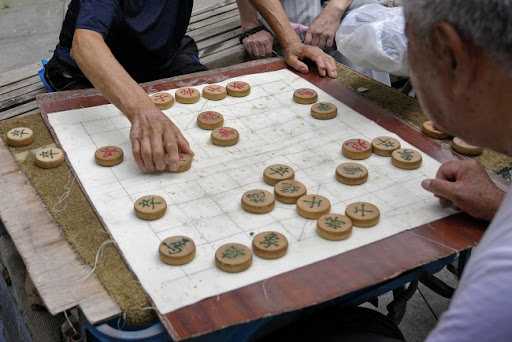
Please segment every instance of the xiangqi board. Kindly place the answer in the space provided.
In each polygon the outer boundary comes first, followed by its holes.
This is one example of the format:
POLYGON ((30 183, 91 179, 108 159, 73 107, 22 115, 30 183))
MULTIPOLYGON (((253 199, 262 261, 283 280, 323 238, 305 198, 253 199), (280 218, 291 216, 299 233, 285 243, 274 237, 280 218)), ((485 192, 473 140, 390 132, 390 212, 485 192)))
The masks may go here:
MULTIPOLYGON (((139 171, 129 152, 122 163, 108 169, 95 164, 94 151, 101 146, 116 145, 127 151, 131 150, 129 139, 130 123, 117 108, 109 105, 52 113, 48 118, 81 183, 126 260, 161 313, 167 313, 205 298, 217 295, 329 257, 449 215, 451 211, 439 207, 437 200, 420 186, 421 180, 435 176, 439 163, 424 153, 421 167, 413 170, 403 170, 392 165, 390 157, 374 155, 360 161, 368 170, 368 181, 356 186, 342 184, 335 177, 338 164, 351 161, 340 153, 343 142, 350 139, 362 139, 370 141, 379 136, 391 136, 399 140, 403 148, 415 148, 403 140, 361 115, 307 81, 287 70, 249 75, 219 82, 223 87, 232 81, 245 81, 252 87, 246 97, 227 97, 217 102, 202 98, 194 104, 176 103, 164 112, 175 122, 189 142, 196 155, 189 170, 178 174, 145 174, 139 171), (290 165, 295 171, 295 179, 306 186, 308 194, 318 194, 330 200, 331 213, 344 214, 347 206, 355 202, 370 202, 381 210, 378 224, 370 228, 354 228, 350 238, 340 241, 327 241, 316 233, 316 220, 305 219, 298 214, 295 205, 276 201, 275 208, 267 214, 254 214, 244 211, 239 200, 245 192, 252 189, 262 189, 272 192, 274 188, 263 181, 264 168, 274 164, 290 165), (242 273, 228 274, 215 267, 215 250, 229 242, 251 246, 252 237, 263 231, 276 231, 286 236, 289 244, 288 252, 280 259, 270 260, 254 257, 251 267, 242 273), (196 243, 196 256, 189 264, 170 267, 159 259, 158 246, 167 236, 188 236, 196 243), (224 116, 224 126, 236 128, 240 136, 238 143, 230 147, 212 145, 209 132, 197 126, 197 115, 206 111, 216 111, 224 116), (338 115, 329 121, 312 118, 310 104, 299 104, 293 100, 293 92, 301 87, 316 90, 319 102, 329 102, 337 107, 338 115), (147 194, 162 196, 168 204, 167 213, 156 221, 142 221, 133 214, 134 201, 147 194)), ((165 91, 175 96, 176 89, 169 89, 165 91)), ((204 86, 193 86, 200 92, 204 86)))

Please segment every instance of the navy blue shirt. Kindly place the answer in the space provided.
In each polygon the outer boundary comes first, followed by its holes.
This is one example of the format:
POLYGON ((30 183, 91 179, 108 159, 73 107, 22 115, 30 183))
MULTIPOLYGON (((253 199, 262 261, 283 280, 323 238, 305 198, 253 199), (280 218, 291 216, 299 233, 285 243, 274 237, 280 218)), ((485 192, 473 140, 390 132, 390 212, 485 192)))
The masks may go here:
POLYGON ((70 53, 74 32, 76 28, 94 31, 101 34, 115 57, 131 76, 138 82, 142 82, 157 79, 161 71, 167 68, 171 63, 185 34, 191 15, 194 0, 72 0, 68 8, 55 52, 55 57, 78 69, 76 62, 71 58, 70 53))

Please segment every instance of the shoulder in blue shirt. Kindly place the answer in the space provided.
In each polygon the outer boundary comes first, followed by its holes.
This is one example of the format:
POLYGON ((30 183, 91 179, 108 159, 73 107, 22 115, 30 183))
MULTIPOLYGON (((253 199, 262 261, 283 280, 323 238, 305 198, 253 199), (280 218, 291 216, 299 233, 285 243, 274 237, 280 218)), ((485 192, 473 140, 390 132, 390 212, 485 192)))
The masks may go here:
POLYGON ((159 72, 170 65, 185 34, 190 18, 193 4, 193 0, 72 0, 67 11, 55 53, 56 57, 76 68, 79 68, 70 56, 70 51, 74 32, 76 28, 94 31, 101 34, 115 57, 134 79, 139 82, 155 79, 159 72))

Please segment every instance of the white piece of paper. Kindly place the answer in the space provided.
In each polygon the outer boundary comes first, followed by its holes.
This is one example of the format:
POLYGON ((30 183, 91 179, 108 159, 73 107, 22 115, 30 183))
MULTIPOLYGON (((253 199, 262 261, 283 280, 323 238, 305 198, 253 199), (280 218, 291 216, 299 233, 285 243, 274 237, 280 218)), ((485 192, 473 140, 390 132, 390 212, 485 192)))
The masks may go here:
MULTIPOLYGON (((49 114, 49 121, 85 190, 128 263, 160 312, 164 314, 199 301, 333 256, 452 214, 451 210, 440 207, 433 196, 420 187, 422 179, 434 177, 440 163, 423 153, 422 166, 415 170, 401 170, 392 165, 390 158, 374 155, 360 162, 369 169, 369 180, 360 186, 343 185, 335 179, 336 166, 349 160, 341 154, 342 143, 349 138, 362 138, 370 141, 379 135, 396 137, 404 147, 414 147, 370 120, 359 114, 312 84, 287 70, 281 70, 229 79, 218 84, 224 85, 233 80, 245 81, 251 85, 251 93, 245 98, 228 97, 220 101, 210 101, 203 98, 195 104, 176 104, 165 112, 176 124, 188 140, 196 154, 191 169, 183 173, 166 173, 147 174, 139 171, 133 159, 129 137, 130 123, 113 104, 49 114), (263 182, 263 170, 273 164, 287 164, 295 170, 295 179, 306 185, 309 194, 319 194, 328 198, 332 206, 331 212, 344 214, 346 206, 357 201, 371 202, 380 209, 381 217, 377 225, 370 228, 354 228, 351 237, 342 241, 327 241, 316 234, 316 221, 303 218, 297 214, 295 205, 276 202, 275 208, 268 214, 258 215, 245 212, 240 203, 244 192, 251 189, 263 189, 273 192, 273 188, 263 182), (290 243, 286 256, 276 260, 266 260, 255 256, 251 267, 242 273, 230 274, 215 267, 215 250, 223 244, 234 242, 251 246, 252 236, 267 230, 277 231, 285 235, 290 243), (224 114, 225 126, 237 128, 241 140, 232 147, 219 147, 210 143, 210 131, 200 129, 196 123, 197 114, 207 110, 213 110, 224 114), (184 235, 193 239, 197 247, 196 259, 184 266, 170 266, 159 260, 158 249, 161 240, 174 235, 184 235), (293 90, 304 87, 316 89, 320 101, 336 104, 339 116, 331 120, 317 120, 310 115, 310 106, 293 102, 293 90), (154 221, 143 221, 134 215, 134 201, 145 195, 160 195, 168 202, 166 216, 154 221), (107 145, 117 145, 125 151, 125 161, 111 168, 96 165, 94 158, 95 149, 107 145)), ((167 91, 174 95, 176 89, 167 91)))

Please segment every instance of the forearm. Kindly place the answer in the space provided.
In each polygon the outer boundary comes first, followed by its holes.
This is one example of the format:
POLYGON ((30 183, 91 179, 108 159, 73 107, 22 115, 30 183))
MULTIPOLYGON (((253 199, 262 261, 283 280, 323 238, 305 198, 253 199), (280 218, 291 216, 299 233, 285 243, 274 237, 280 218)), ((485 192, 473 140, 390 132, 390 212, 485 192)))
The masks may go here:
POLYGON ((350 5, 352 2, 352 0, 331 0, 327 5, 324 10, 327 10, 331 12, 334 12, 340 16, 340 18, 350 5))
POLYGON ((168 169, 175 172, 178 167, 178 151, 194 155, 188 143, 179 130, 165 114, 156 108, 149 96, 133 79, 119 63, 113 55, 100 34, 89 30, 77 29, 74 34, 71 55, 81 69, 84 74, 91 82, 105 97, 125 114, 132 124, 130 131, 130 139, 132 146, 132 152, 135 162, 142 171, 161 171, 168 169), (165 157, 166 152, 169 157, 165 157))
POLYGON ((250 0, 236 0, 237 4, 240 14, 241 25, 244 32, 249 30, 260 25, 258 18, 258 13, 255 7, 251 4, 250 0))
POLYGON ((292 27, 290 22, 279 1, 277 0, 249 0, 252 4, 263 17, 271 27, 282 46, 285 50, 291 43, 297 43, 302 44, 292 27))
POLYGON ((130 76, 114 57, 100 34, 89 30, 77 29, 74 36, 71 55, 87 78, 105 97, 125 114, 130 121, 138 114, 155 108, 149 97, 146 93, 130 76))

